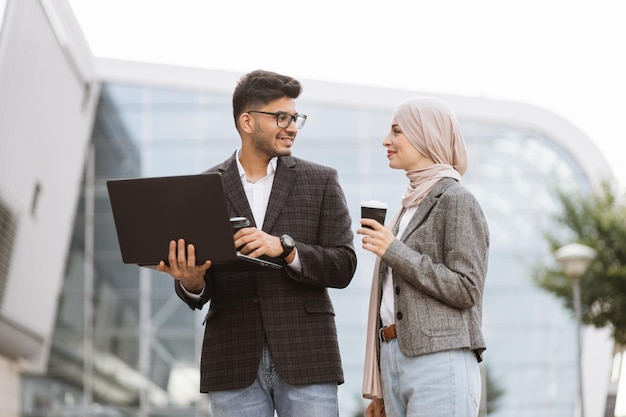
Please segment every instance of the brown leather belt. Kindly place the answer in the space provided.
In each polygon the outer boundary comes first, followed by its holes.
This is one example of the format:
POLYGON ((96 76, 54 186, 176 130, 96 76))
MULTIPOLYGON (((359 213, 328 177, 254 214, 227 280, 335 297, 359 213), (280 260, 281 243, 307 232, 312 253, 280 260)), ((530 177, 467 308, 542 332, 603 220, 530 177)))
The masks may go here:
POLYGON ((384 342, 388 342, 396 338, 397 337, 396 328, 395 324, 391 324, 393 325, 382 327, 379 331, 379 335, 380 339, 384 342))

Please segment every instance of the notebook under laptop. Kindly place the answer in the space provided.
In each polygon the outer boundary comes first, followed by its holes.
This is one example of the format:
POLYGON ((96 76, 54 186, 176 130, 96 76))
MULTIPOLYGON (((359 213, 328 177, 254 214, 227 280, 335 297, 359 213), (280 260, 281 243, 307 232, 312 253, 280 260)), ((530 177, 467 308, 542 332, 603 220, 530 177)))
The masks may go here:
POLYGON ((220 173, 209 173, 205 174, 112 180, 106 181, 123 262, 153 268, 162 260, 167 262, 170 241, 184 238, 187 243, 192 243, 195 247, 197 263, 202 264, 206 260, 212 260, 212 268, 223 270, 242 270, 270 268, 282 269, 280 264, 265 259, 249 257, 238 252, 234 245, 232 229, 220 173))

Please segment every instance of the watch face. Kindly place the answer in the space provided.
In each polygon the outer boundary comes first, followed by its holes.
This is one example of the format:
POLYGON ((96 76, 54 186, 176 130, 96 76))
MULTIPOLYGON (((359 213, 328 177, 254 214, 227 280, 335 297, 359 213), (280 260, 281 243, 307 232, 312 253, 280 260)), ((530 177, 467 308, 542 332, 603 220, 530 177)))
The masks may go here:
POLYGON ((283 252, 280 256, 280 258, 285 258, 291 254, 295 247, 295 241, 290 236, 285 234, 280 237, 281 244, 283 248, 283 252))
POLYGON ((282 238, 282 242, 284 247, 286 248, 290 248, 294 246, 295 246, 295 241, 288 235, 283 235, 282 238))

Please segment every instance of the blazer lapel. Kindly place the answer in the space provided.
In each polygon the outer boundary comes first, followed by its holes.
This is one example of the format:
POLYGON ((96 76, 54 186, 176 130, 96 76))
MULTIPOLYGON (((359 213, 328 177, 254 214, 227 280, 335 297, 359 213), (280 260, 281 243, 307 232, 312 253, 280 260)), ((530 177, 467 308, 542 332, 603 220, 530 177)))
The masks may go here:
POLYGON ((400 238, 403 242, 409 234, 420 226, 426 218, 443 193, 455 180, 450 178, 444 178, 437 183, 437 184, 428 194, 420 204, 416 212, 404 231, 403 235, 400 238))
POLYGON ((278 160, 270 197, 262 230, 268 233, 271 231, 278 217, 290 194, 291 189, 295 180, 297 172, 295 159, 291 157, 279 157, 278 160))
POLYGON ((253 226, 258 227, 255 222, 249 203, 245 194, 237 166, 236 159, 236 151, 232 157, 225 161, 218 169, 221 174, 227 201, 231 207, 231 216, 244 216, 248 218, 253 226))

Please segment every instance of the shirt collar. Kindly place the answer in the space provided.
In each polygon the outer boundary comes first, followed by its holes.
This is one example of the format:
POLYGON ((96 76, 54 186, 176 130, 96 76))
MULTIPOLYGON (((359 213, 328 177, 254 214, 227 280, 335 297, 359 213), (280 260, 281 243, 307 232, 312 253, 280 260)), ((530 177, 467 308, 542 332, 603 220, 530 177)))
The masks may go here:
MULTIPOLYGON (((272 175, 276 172, 277 164, 278 157, 274 157, 270 159, 270 160, 267 167, 266 176, 272 175)), ((241 153, 241 149, 240 148, 237 152, 236 163, 237 163, 238 171, 240 178, 244 178, 246 175, 245 171, 239 159, 241 153)))

